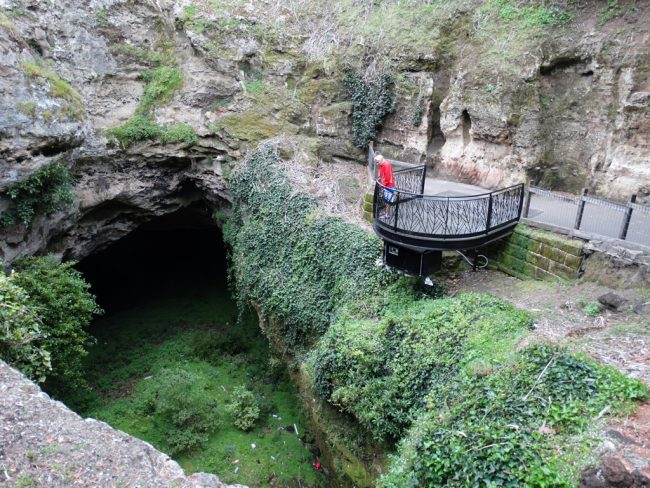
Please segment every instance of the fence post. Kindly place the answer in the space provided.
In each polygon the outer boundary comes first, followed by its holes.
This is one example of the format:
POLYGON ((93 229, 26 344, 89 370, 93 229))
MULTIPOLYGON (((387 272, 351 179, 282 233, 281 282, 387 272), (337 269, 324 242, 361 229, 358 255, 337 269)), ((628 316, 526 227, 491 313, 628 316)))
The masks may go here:
MULTIPOLYGON (((632 207, 628 205, 625 211, 623 221, 619 235, 619 239, 624 240, 626 239, 632 215, 633 209, 632 207)), ((630 203, 635 203, 637 195, 633 194, 630 199, 630 203)))
POLYGON ((580 200, 578 207, 574 229, 579 230, 581 225, 584 211, 584 209, 586 202, 583 197, 584 197, 589 194, 588 193, 588 188, 584 188, 581 195, 580 200))
POLYGON ((530 188, 534 186, 535 182, 531 181, 528 186, 528 190, 526 193, 523 209, 523 216, 524 218, 528 218, 531 200, 531 193, 530 188))
POLYGON ((489 195, 489 199, 487 217, 486 228, 486 232, 489 232, 491 225, 493 206, 493 196, 491 192, 489 195))

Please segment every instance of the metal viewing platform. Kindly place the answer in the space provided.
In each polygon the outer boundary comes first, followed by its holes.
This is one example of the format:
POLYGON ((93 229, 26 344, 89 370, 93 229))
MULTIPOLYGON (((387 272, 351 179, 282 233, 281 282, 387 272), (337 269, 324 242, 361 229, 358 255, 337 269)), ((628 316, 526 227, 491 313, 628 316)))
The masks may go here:
MULTIPOLYGON (((474 195, 453 196, 425 195, 426 167, 421 164, 394 171, 395 183, 389 203, 385 203, 384 194, 385 187, 375 180, 373 204, 374 230, 385 242, 385 263, 413 274, 426 275, 440 267, 442 251, 448 250, 461 251, 473 251, 509 234, 520 220, 524 199, 524 185, 520 184, 491 192, 474 195)), ((369 157, 375 158, 371 148, 369 157)))

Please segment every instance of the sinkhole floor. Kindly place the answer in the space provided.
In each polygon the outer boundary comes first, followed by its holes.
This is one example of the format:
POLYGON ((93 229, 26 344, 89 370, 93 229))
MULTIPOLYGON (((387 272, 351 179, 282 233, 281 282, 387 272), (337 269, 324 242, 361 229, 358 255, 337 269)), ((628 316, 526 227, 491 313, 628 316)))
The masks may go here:
POLYGON ((175 457, 188 474, 199 471, 216 473, 223 482, 245 484, 251 487, 315 487, 328 486, 322 472, 315 469, 317 454, 298 396, 284 367, 271 360, 268 344, 259 331, 256 316, 247 313, 238 323, 236 306, 225 287, 201 284, 194 287, 179 287, 165 291, 137 306, 97 320, 90 331, 98 340, 86 360, 88 380, 93 388, 91 392, 79 392, 71 398, 63 399, 83 415, 103 420, 112 426, 151 443, 163 452, 169 452, 168 425, 156 415, 143 413, 141 405, 146 382, 154 381, 164 368, 185 370, 196 377, 206 401, 222 422, 203 447, 175 457), (263 403, 262 414, 254 429, 245 432, 235 427, 226 408, 233 390, 236 386, 244 386, 256 393, 263 403))

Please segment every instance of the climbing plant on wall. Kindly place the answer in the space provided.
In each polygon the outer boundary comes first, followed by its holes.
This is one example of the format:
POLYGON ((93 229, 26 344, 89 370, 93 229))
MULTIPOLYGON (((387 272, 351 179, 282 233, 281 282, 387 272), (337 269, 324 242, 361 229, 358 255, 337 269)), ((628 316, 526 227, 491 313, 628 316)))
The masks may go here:
POLYGON ((42 167, 23 180, 12 184, 4 191, 4 195, 12 200, 8 209, 0 215, 0 227, 5 227, 21 222, 28 226, 36 214, 49 214, 56 211, 62 210, 72 204, 74 200, 74 195, 72 189, 72 179, 66 166, 61 160, 42 167))
POLYGON ((352 129, 353 143, 360 148, 365 148, 370 141, 374 140, 383 123, 385 116, 394 111, 394 80, 392 75, 386 72, 381 73, 369 78, 365 78, 359 74, 357 70, 349 66, 344 69, 344 82, 352 102, 352 108, 353 124, 352 129))

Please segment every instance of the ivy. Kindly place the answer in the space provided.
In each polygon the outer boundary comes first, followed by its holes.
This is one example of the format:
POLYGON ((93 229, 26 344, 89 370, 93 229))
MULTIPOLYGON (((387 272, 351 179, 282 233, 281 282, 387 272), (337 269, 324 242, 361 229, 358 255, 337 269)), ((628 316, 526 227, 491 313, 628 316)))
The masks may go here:
POLYGON ((252 302, 260 306, 264 316, 282 324, 283 339, 289 344, 305 343, 321 335, 328 328, 342 303, 355 299, 362 299, 379 285, 381 272, 374 263, 381 255, 381 244, 372 234, 338 218, 317 216, 314 199, 306 194, 293 191, 284 172, 276 166, 279 158, 276 148, 269 144, 254 152, 230 177, 230 186, 233 199, 233 212, 224 227, 224 238, 232 246, 231 269, 236 295, 241 303, 252 302))
POLYGON ((371 78, 365 79, 353 68, 349 66, 345 68, 343 80, 352 103, 352 110, 353 122, 352 126, 353 144, 362 149, 366 148, 369 142, 375 139, 383 124, 385 116, 394 111, 395 106, 394 97, 394 80, 392 75, 388 73, 381 73, 371 78))
POLYGON ((24 180, 12 184, 4 191, 5 195, 11 199, 12 203, 8 209, 0 216, 0 227, 7 227, 21 222, 26 226, 30 225, 35 215, 40 214, 50 214, 64 209, 72 204, 74 200, 74 195, 72 189, 72 179, 66 166, 62 162, 58 161, 42 167, 30 175, 24 180))

